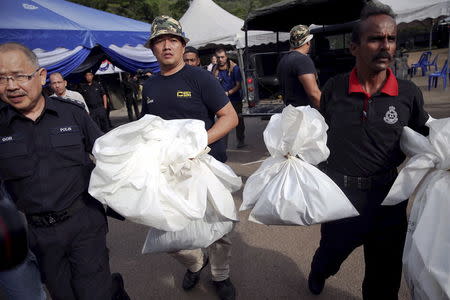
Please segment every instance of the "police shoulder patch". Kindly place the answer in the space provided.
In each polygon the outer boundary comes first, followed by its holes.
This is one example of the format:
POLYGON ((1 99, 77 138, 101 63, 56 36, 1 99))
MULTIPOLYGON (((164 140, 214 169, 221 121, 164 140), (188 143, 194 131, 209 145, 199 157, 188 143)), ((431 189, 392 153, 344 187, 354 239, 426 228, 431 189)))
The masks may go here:
POLYGON ((85 109, 85 104, 80 101, 74 99, 68 98, 64 98, 56 96, 51 96, 50 98, 61 101, 62 102, 69 103, 77 106, 83 109, 85 109))

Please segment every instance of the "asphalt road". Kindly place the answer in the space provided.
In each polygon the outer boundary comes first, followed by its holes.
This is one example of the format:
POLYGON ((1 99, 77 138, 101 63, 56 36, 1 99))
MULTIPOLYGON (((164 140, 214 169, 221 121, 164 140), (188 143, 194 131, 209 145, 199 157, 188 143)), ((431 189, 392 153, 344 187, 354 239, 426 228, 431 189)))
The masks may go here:
MULTIPOLYGON (((233 248, 231 267, 231 279, 236 287, 238 299, 318 299, 361 299, 361 289, 364 267, 362 248, 357 248, 344 263, 337 275, 327 280, 326 287, 320 296, 312 296, 307 289, 307 279, 313 254, 318 245, 320 237, 320 226, 301 227, 287 226, 268 226, 255 224, 247 220, 248 212, 240 212, 240 221, 232 234, 233 248)), ((190 292, 183 292, 181 285, 185 269, 167 254, 140 254, 145 239, 147 228, 127 221, 123 222, 110 219, 110 231, 108 235, 108 245, 110 249, 110 259, 112 272, 121 272, 125 279, 125 285, 131 299, 218 299, 211 284, 209 267, 203 271, 199 285, 190 292)), ((230 136, 228 153, 229 159, 228 163, 244 181, 259 167, 260 163, 251 163, 268 157, 262 138, 263 131, 268 122, 259 118, 246 118, 246 139, 247 147, 237 151, 234 133, 230 136)), ((427 109, 434 118, 450 117, 450 90, 445 91, 441 89, 430 92, 424 91, 427 109)), ((112 113, 113 122, 117 124, 125 121, 125 110, 112 113)), ((409 299, 407 287, 403 281, 399 295, 399 299, 409 299)), ((242 190, 233 195, 238 208, 242 201, 242 190)), ((424 78, 417 78, 417 84, 422 87, 426 86, 424 78)))

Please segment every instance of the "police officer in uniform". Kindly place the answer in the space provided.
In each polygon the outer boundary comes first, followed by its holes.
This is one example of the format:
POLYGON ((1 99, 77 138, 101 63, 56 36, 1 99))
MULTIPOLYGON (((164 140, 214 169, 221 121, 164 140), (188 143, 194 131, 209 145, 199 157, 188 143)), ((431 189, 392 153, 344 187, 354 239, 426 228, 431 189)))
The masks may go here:
MULTIPOLYGON (((211 149, 210 154, 223 163, 226 159, 226 148, 222 138, 238 124, 237 115, 219 83, 209 72, 201 68, 188 65, 182 60, 186 44, 189 40, 183 35, 180 23, 171 17, 161 16, 154 19, 151 30, 151 35, 147 45, 152 50, 158 61, 161 69, 160 74, 152 75, 144 84, 143 95, 142 114, 150 113, 168 120, 173 119, 198 119, 204 121, 208 136, 208 144, 211 149)), ((208 247, 209 253, 209 259, 201 249, 183 250, 173 253, 172 256, 185 266, 187 270, 184 276, 182 287, 186 290, 194 288, 199 281, 200 273, 210 259, 212 278, 219 298, 223 300, 235 300, 235 289, 229 278, 231 249, 231 239, 226 235, 208 247)))
POLYGON ((356 65, 350 74, 339 75, 329 80, 322 91, 320 109, 329 127, 327 144, 330 149, 330 155, 324 170, 336 182, 359 212, 359 216, 322 224, 320 245, 313 258, 308 283, 310 291, 315 294, 320 294, 323 289, 327 278, 337 273, 344 260, 359 246, 364 245, 365 273, 362 289, 363 299, 389 300, 398 299, 402 270, 402 257, 407 225, 406 209, 407 201, 394 206, 381 206, 382 202, 389 191, 397 175, 397 167, 406 159, 400 148, 400 139, 404 125, 425 135, 429 133, 425 124, 429 116, 423 109, 424 100, 420 89, 411 82, 397 79, 389 67, 396 49, 397 28, 394 14, 389 6, 374 1, 368 3, 361 13, 360 21, 354 28, 350 50, 356 58, 356 65))
POLYGON ((107 96, 105 91, 100 82, 94 81, 94 75, 91 71, 85 72, 85 77, 86 83, 82 83, 80 86, 80 91, 83 96, 90 111, 90 115, 95 122, 103 132, 107 132, 110 128, 107 115, 108 104, 107 100, 107 96))
POLYGON ((90 174, 94 165, 89 156, 95 140, 100 136, 101 132, 82 107, 67 99, 42 96, 42 86, 46 81, 46 70, 38 66, 37 56, 25 46, 15 43, 0 44, 0 99, 8 105, 0 107, 0 180, 4 181, 19 210, 25 214, 28 222, 29 246, 37 258, 43 279, 53 300, 98 299, 110 300, 112 283, 109 265, 108 251, 106 244, 107 224, 103 206, 87 194, 90 174))

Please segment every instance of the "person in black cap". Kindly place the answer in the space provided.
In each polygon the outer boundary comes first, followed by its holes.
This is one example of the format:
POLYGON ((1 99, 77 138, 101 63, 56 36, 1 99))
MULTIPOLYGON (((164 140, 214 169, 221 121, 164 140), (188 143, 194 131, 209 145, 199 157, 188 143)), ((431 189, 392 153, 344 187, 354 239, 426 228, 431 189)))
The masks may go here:
POLYGON ((398 299, 402 270, 402 257, 407 227, 407 200, 395 206, 385 206, 381 205, 397 176, 397 167, 406 159, 400 147, 400 139, 404 126, 408 126, 412 129, 424 135, 428 135, 428 129, 425 125, 429 116, 423 107, 424 101, 420 89, 412 82, 396 78, 389 66, 393 59, 396 48, 397 28, 393 11, 389 6, 374 1, 368 3, 361 13, 360 21, 355 25, 350 46, 351 53, 356 57, 356 66, 351 72, 331 78, 323 88, 320 104, 320 109, 329 127, 327 145, 331 151, 327 162, 322 168, 347 196, 361 215, 353 217, 322 224, 320 245, 313 258, 308 283, 310 291, 315 294, 321 294, 327 278, 337 273, 344 260, 359 246, 364 245, 365 274, 362 289, 363 299, 389 300, 398 299))
POLYGON ((46 81, 47 70, 39 66, 36 55, 23 45, 15 43, 0 44, 0 98, 7 105, 0 105, 0 181, 4 181, 7 191, 15 202, 17 208, 25 214, 28 222, 29 249, 36 255, 43 280, 53 300, 97 299, 110 300, 114 295, 114 299, 129 299, 123 288, 123 280, 119 274, 115 274, 112 281, 109 265, 109 256, 106 244, 107 224, 104 207, 87 193, 90 175, 94 165, 89 156, 95 141, 102 133, 79 103, 59 97, 47 97, 42 94, 42 86, 46 81), (113 281, 117 284, 113 290, 113 281))
POLYGON ((90 112, 90 115, 95 122, 103 132, 109 131, 110 125, 108 119, 107 112, 108 106, 107 95, 101 83, 94 81, 94 75, 92 71, 87 71, 84 76, 86 81, 87 82, 80 85, 80 91, 83 96, 88 107, 90 112))

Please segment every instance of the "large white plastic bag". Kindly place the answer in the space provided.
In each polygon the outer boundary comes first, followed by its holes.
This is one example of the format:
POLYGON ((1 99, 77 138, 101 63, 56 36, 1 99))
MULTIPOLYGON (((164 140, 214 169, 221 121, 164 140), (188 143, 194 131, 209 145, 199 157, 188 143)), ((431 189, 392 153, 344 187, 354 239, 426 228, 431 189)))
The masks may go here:
POLYGON ((311 164, 315 165, 327 159, 330 153, 328 147, 326 146, 327 138, 326 132, 328 127, 320 113, 309 106, 301 106, 296 108, 290 105, 283 109, 282 114, 274 114, 271 118, 263 134, 265 144, 272 157, 283 157, 288 154, 294 156, 298 155, 301 159, 311 164))
POLYGON ((310 107, 297 107, 287 106, 281 114, 273 115, 264 133, 264 141, 272 156, 265 160, 258 170, 249 177, 244 188, 242 204, 240 210, 252 209, 249 219, 254 222, 270 225, 309 225, 358 215, 356 210, 341 190, 329 177, 312 165, 328 159, 329 151, 326 145, 326 132, 328 127, 319 112, 310 107))
MULTIPOLYGON (((200 161, 200 156, 205 161, 216 161, 207 154, 202 154, 207 144, 207 134, 202 121, 196 120, 173 120, 167 121, 155 116, 146 115, 142 119, 119 127, 111 131, 97 140, 94 146, 93 153, 96 159, 96 166, 91 177, 89 193, 101 202, 109 206, 130 220, 162 230, 171 231, 181 230, 188 225, 190 221, 204 218, 206 208, 207 195, 211 193, 210 189, 219 191, 211 198, 212 204, 221 209, 219 213, 228 218, 236 219, 235 207, 231 195, 212 173, 207 165, 200 161), (217 186, 208 186, 205 182, 211 182, 217 186)), ((231 170, 230 178, 237 177, 231 170)))
POLYGON ((404 272, 405 278, 410 288, 413 299, 450 299, 450 221, 449 217, 450 203, 450 172, 446 171, 450 166, 450 118, 433 120, 426 124, 430 127, 430 134, 427 138, 405 126, 401 140, 401 148, 410 158, 400 173, 383 204, 388 205, 396 204, 409 198, 415 191, 416 193, 408 224, 408 228, 403 256, 404 272))
POLYGON ((404 277, 411 291, 412 299, 416 300, 429 299, 450 299, 450 237, 448 230, 450 227, 450 220, 448 216, 450 209, 450 199, 448 196, 450 192, 450 172, 438 170, 434 170, 427 174, 423 181, 417 189, 415 198, 408 224, 408 228, 403 256, 404 272, 404 277))
POLYGON ((152 228, 149 229, 142 251, 143 254, 148 253, 171 252, 182 250, 205 248, 228 233, 233 229, 234 222, 226 219, 217 214, 209 205, 203 219, 191 221, 183 230, 174 232, 164 231, 152 228))

